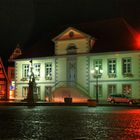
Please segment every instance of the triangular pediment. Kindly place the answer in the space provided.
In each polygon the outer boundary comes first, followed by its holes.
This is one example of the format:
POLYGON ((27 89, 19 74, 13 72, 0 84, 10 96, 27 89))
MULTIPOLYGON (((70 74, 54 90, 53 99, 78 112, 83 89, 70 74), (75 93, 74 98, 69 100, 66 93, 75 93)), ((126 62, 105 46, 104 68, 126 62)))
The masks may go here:
POLYGON ((59 41, 63 40, 76 39, 80 39, 89 37, 91 36, 87 34, 80 31, 75 28, 71 27, 68 28, 63 32, 54 38, 53 41, 56 41, 61 40, 59 41))

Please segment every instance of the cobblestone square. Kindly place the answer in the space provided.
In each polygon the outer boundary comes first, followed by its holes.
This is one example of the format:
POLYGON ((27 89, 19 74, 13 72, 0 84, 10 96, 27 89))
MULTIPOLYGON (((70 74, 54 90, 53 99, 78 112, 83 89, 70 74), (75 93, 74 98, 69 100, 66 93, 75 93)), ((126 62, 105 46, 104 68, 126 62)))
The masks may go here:
POLYGON ((0 106, 0 139, 9 140, 115 140, 136 140, 140 139, 140 107, 122 107, 117 106, 113 107, 109 106, 99 106, 95 107, 79 106, 37 106, 33 108, 29 108, 25 106, 12 106, 6 107, 4 106, 0 106))

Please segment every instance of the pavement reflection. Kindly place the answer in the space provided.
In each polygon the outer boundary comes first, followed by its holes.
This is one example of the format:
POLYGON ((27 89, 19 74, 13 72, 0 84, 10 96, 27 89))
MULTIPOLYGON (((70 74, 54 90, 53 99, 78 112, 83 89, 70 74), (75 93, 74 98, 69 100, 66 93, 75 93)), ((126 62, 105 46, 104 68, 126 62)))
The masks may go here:
POLYGON ((132 107, 108 107, 100 106, 96 107, 78 106, 39 106, 31 108, 24 106, 7 106, 9 107, 0 106, 0 129, 1 127, 0 135, 0 139, 5 139, 20 140, 24 139, 39 140, 93 140, 133 140, 140 139, 140 108, 132 107))

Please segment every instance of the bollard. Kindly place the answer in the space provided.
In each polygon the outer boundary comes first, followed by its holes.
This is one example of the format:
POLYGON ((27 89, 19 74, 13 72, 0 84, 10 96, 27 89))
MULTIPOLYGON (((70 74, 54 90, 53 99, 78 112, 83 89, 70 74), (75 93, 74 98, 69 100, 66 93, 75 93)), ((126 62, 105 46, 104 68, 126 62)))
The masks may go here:
POLYGON ((67 104, 72 104, 72 98, 64 98, 64 102, 67 104))
POLYGON ((87 102, 88 107, 96 107, 97 104, 95 99, 88 99, 87 102))

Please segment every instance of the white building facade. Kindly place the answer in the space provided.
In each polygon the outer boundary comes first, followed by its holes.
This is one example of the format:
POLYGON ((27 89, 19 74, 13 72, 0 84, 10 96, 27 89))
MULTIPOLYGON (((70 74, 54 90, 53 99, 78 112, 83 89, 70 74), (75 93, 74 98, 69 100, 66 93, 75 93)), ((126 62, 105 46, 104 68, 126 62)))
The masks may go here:
POLYGON ((123 93, 131 97, 136 98, 140 98, 140 51, 130 51, 116 52, 94 53, 90 53, 90 49, 94 48, 95 38, 80 31, 74 28, 70 27, 53 39, 55 45, 55 56, 47 57, 40 57, 24 59, 19 59, 15 60, 15 83, 16 87, 15 92, 15 99, 22 100, 27 98, 29 77, 30 73, 30 66, 31 68, 30 60, 32 60, 33 67, 34 73, 36 77, 37 88, 38 100, 45 100, 49 102, 64 102, 64 98, 69 97, 73 98, 73 102, 86 102, 88 98, 96 99, 96 93, 98 87, 98 94, 99 102, 105 101, 110 94, 123 93), (96 73, 92 70, 97 70, 96 73))

